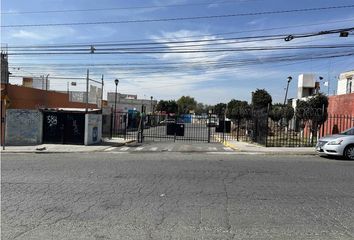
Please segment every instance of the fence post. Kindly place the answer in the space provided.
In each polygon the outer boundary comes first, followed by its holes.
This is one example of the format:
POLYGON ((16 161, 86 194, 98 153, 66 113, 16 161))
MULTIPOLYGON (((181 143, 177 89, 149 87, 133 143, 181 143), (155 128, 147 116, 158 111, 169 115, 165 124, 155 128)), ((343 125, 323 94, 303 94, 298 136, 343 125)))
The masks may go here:
POLYGON ((125 125, 124 132, 124 140, 126 140, 127 136, 127 124, 128 126, 127 122, 129 118, 128 115, 128 113, 124 114, 124 121, 125 125))
POLYGON ((110 124, 110 139, 114 138, 113 137, 113 108, 111 108, 111 117, 110 121, 111 119, 110 124))
POLYGON ((268 103, 266 115, 266 129, 265 133, 266 132, 265 141, 265 145, 267 148, 268 144, 268 130, 269 118, 270 104, 268 103))
POLYGON ((226 112, 224 113, 223 122, 223 142, 225 142, 225 138, 226 126, 226 112))
POLYGON ((240 126, 240 122, 241 120, 239 116, 238 120, 237 129, 237 133, 236 140, 239 141, 239 134, 240 126))
POLYGON ((211 115, 209 112, 208 117, 207 125, 208 127, 208 143, 210 143, 211 135, 211 115))
POLYGON ((179 116, 175 115, 175 121, 173 127, 174 125, 174 142, 176 142, 176 138, 177 124, 178 117, 179 116))

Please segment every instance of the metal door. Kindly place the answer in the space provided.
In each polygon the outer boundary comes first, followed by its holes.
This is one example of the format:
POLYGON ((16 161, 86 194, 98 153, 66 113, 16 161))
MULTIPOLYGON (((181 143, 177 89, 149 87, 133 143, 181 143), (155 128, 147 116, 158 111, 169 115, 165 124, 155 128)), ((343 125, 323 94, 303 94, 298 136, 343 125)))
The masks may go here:
POLYGON ((84 144, 85 117, 85 114, 81 113, 70 113, 48 112, 44 112, 43 133, 43 143, 66 144, 84 144))
POLYGON ((68 114, 63 114, 64 124, 64 144, 84 144, 84 140, 85 122, 85 116, 84 114, 72 113, 66 113, 68 114))
POLYGON ((62 118, 62 114, 60 114, 56 112, 44 112, 43 129, 43 142, 46 143, 63 143, 64 139, 64 122, 62 118))

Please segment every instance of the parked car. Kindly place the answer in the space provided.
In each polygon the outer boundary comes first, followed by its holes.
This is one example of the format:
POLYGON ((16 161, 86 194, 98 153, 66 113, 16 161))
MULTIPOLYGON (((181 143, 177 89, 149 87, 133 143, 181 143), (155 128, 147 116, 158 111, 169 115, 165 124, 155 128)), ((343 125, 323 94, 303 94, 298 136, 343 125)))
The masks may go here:
POLYGON ((339 134, 327 136, 319 139, 319 140, 316 146, 316 150, 320 155, 337 156, 342 156, 346 158, 347 159, 354 160, 354 127, 353 127, 339 134))

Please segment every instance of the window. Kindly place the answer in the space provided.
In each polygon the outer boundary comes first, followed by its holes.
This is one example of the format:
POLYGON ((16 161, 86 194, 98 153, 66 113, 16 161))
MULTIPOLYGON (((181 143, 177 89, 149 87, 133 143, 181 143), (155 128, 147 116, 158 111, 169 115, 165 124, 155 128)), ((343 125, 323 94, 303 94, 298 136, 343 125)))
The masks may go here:
POLYGON ((344 135, 354 135, 354 128, 352 128, 347 130, 341 133, 344 135))
POLYGON ((352 89, 353 89, 353 79, 352 78, 348 78, 347 81, 346 93, 348 94, 354 92, 352 89))

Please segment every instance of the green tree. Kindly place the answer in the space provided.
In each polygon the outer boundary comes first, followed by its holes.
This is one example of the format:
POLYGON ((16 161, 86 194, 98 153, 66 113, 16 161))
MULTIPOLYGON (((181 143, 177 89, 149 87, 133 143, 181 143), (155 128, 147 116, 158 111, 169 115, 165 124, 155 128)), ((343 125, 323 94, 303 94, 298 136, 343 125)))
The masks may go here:
POLYGON ((270 94, 264 89, 258 89, 253 93, 252 97, 252 101, 253 107, 255 110, 267 109, 269 104, 270 106, 272 103, 272 98, 270 94))
POLYGON ((245 101, 243 101, 232 99, 227 105, 227 111, 226 116, 231 119, 234 120, 239 120, 245 118, 249 118, 251 115, 251 108, 249 104, 245 101))
POLYGON ((160 100, 157 105, 156 107, 156 111, 164 112, 169 113, 177 113, 178 109, 178 106, 175 100, 170 100, 168 101, 164 100, 160 100))
POLYGON ((294 116, 294 111, 293 107, 289 105, 286 105, 279 103, 272 105, 271 109, 269 113, 269 116, 272 120, 277 122, 281 120, 281 119, 285 119, 287 122, 291 120, 294 116))
POLYGON ((207 109, 206 111, 207 106, 202 103, 197 103, 195 111, 195 113, 199 115, 205 113, 207 113, 207 109))
POLYGON ((296 112, 296 118, 305 122, 307 121, 311 121, 311 125, 317 127, 322 124, 327 120, 328 97, 324 95, 320 93, 308 99, 308 101, 299 100, 297 103, 296 112))
POLYGON ((181 114, 186 114, 191 112, 189 111, 195 111, 197 106, 197 103, 194 98, 193 98, 189 96, 183 96, 177 101, 178 109, 178 113, 181 114))
POLYGON ((311 139, 312 143, 316 134, 321 125, 327 120, 328 115, 327 111, 328 105, 328 97, 321 93, 319 93, 314 96, 308 99, 308 101, 303 101, 301 100, 297 102, 296 112, 296 116, 298 120, 302 121, 302 127, 306 126, 306 122, 308 122, 311 129, 312 135, 312 141, 311 139))
POLYGON ((226 110, 227 104, 223 103, 220 103, 216 104, 213 108, 213 113, 217 115, 219 118, 223 117, 226 110))
POLYGON ((308 114, 310 107, 308 102, 303 100, 298 100, 296 106, 296 110, 295 115, 298 120, 307 121, 310 119, 310 115, 308 114))
POLYGON ((166 112, 167 110, 167 104, 168 102, 164 100, 160 100, 156 106, 156 111, 162 112, 166 112))
POLYGON ((324 123, 327 119, 328 115, 327 110, 329 104, 327 96, 321 93, 318 93, 313 97, 309 99, 309 105, 312 110, 311 118, 312 124, 313 126, 318 127, 324 123))

